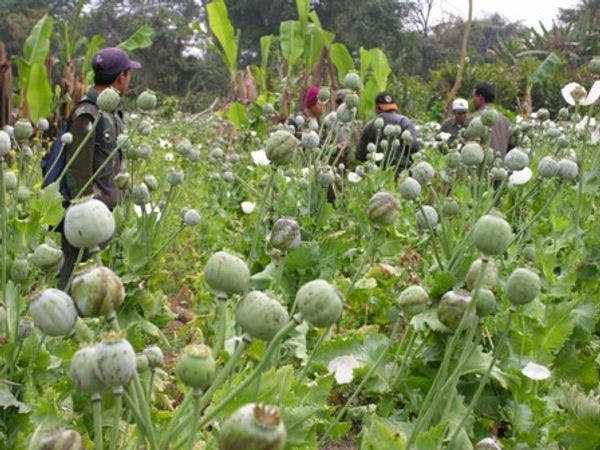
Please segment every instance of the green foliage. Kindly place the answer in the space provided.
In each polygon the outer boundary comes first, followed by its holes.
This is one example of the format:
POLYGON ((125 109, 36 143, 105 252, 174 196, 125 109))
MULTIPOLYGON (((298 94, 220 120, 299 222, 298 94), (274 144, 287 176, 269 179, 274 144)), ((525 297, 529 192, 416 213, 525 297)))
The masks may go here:
POLYGON ((213 33, 217 38, 222 49, 223 58, 229 71, 231 79, 233 79, 237 70, 238 50, 238 38, 229 18, 226 3, 222 0, 214 0, 206 6, 208 18, 208 23, 213 33))

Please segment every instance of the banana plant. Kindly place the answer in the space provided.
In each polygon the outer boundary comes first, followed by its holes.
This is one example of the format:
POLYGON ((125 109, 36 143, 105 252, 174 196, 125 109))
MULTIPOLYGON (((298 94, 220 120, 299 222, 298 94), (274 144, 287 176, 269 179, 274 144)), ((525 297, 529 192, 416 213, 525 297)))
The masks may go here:
POLYGON ((45 14, 35 25, 25 43, 22 57, 15 58, 18 70, 19 102, 20 106, 19 113, 21 117, 26 117, 35 123, 40 119, 45 117, 50 113, 52 102, 52 92, 46 67, 46 61, 50 48, 50 39, 52 35, 55 20, 49 14, 45 14))
POLYGON ((221 47, 218 51, 227 66, 232 83, 235 78, 238 68, 239 38, 240 34, 239 30, 235 30, 229 18, 227 7, 224 0, 215 0, 206 5, 208 20, 208 24, 212 32, 217 39, 221 47))

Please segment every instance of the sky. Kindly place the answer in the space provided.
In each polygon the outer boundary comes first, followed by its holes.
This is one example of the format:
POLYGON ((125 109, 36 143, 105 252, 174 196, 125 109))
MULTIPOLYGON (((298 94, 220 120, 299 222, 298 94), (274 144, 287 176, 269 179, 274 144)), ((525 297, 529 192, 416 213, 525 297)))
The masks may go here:
MULTIPOLYGON (((496 0, 473 0, 474 12, 474 18, 481 17, 497 12, 511 21, 522 21, 525 25, 537 27, 539 20, 547 27, 551 27, 553 19, 557 16, 559 8, 568 8, 574 6, 579 3, 579 0, 496 0)), ((468 7, 468 0, 439 0, 441 6, 434 7, 435 10, 434 21, 445 11, 466 18, 468 7)))

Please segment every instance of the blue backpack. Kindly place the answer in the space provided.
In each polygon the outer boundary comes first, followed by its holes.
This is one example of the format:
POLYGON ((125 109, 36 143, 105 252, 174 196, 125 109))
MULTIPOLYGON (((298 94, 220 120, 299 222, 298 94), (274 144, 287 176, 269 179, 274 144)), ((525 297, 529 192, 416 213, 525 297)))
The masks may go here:
MULTIPOLYGON (((97 106, 91 99, 84 98, 76 105, 63 128, 48 151, 43 156, 40 162, 41 169, 43 178, 42 183, 42 188, 46 187, 59 179, 67 163, 66 152, 65 145, 62 144, 62 136, 69 131, 71 125, 74 118, 75 113, 82 104, 89 104, 94 106, 97 115, 97 106)), ((62 178, 59 188, 60 192, 67 203, 71 201, 71 197, 64 178, 62 178)))

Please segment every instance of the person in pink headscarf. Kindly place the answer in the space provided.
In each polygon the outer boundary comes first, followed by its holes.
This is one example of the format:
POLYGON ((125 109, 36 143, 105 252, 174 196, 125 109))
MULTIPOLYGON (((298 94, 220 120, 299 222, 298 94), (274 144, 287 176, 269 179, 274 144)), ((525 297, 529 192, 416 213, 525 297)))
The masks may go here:
POLYGON ((322 110, 322 104, 318 98, 320 88, 317 86, 311 86, 307 91, 304 98, 304 105, 305 113, 309 119, 317 119, 320 117, 322 110))

